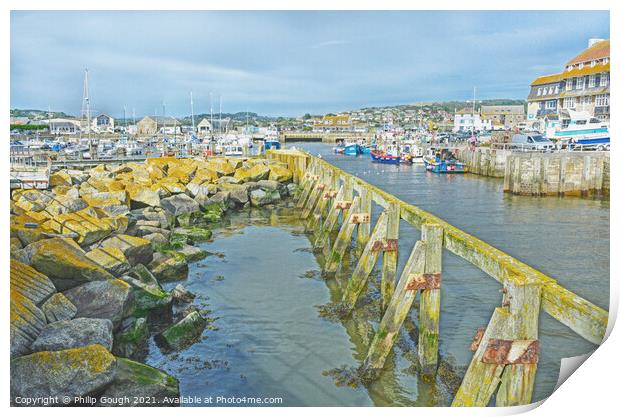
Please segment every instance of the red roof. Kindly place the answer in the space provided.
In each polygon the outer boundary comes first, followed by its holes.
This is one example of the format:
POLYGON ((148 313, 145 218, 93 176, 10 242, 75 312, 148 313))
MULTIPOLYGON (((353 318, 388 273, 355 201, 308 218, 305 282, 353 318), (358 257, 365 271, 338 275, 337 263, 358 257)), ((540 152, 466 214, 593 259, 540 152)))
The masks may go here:
POLYGON ((610 40, 604 40, 596 43, 582 52, 574 58, 565 65, 574 65, 578 64, 582 62, 589 62, 589 61, 602 59, 610 56, 610 40))

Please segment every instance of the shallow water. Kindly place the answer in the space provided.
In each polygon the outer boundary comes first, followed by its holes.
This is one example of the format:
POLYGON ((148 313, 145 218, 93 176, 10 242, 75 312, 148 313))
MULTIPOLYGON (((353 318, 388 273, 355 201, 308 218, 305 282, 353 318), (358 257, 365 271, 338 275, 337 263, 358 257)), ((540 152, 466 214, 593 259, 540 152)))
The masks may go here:
MULTIPOLYGON (((368 387, 341 387, 322 372, 345 366, 356 367, 362 362, 378 318, 376 306, 378 276, 371 277, 368 294, 360 300, 358 312, 345 322, 333 322, 319 316, 318 305, 338 300, 356 259, 345 256, 342 269, 335 278, 324 280, 319 273, 323 259, 311 252, 310 237, 305 235, 294 210, 280 208, 273 210, 246 210, 230 215, 216 232, 214 241, 200 245, 203 249, 222 254, 191 265, 189 278, 182 284, 199 296, 197 303, 207 305, 215 319, 215 329, 204 330, 203 340, 179 353, 163 354, 152 341, 146 362, 179 377, 182 395, 254 397, 282 397, 283 405, 346 406, 373 405, 449 405, 453 394, 448 382, 454 375, 461 377, 472 355, 467 349, 477 328, 486 325, 494 308, 501 303, 500 285, 468 263, 444 251, 440 348, 443 377, 432 383, 420 381, 415 371, 416 309, 412 308, 411 316, 380 379, 368 387)), ((516 197, 503 194, 501 181, 470 175, 451 176, 426 174, 420 167, 396 167, 372 164, 367 158, 338 157, 330 153, 332 147, 322 144, 306 144, 310 151, 401 198, 435 214, 557 279, 561 284, 607 309, 609 293, 609 202, 594 200, 516 197)), ((561 358, 586 353, 594 347, 543 312, 541 316, 541 355, 535 389, 535 400, 546 398, 554 388, 561 358)), ((418 231, 401 221, 400 253, 407 255, 419 237, 418 231)), ((401 255, 398 266, 403 267, 405 255, 401 255)), ((372 215, 376 219, 379 211, 377 206, 372 215)))

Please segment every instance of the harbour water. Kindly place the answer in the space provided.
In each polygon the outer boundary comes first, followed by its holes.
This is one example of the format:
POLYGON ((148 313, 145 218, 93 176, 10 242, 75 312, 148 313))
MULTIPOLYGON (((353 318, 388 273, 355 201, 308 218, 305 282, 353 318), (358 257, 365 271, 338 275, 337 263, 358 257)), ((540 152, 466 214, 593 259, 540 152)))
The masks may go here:
MULTIPOLYGON (((350 274, 348 258, 344 258, 342 271, 334 278, 324 280, 320 273, 322 259, 310 252, 311 244, 293 210, 279 207, 274 210, 245 210, 231 215, 216 233, 213 242, 203 244, 202 248, 217 254, 191 266, 189 278, 183 284, 198 295, 215 317, 214 328, 205 331, 203 340, 180 353, 164 355, 152 342, 146 362, 179 377, 182 395, 253 397, 281 397, 284 405, 421 405, 450 405, 453 393, 450 384, 450 375, 462 376, 471 358, 468 346, 478 327, 486 325, 493 309, 501 303, 500 285, 475 267, 444 251, 440 336, 442 375, 436 382, 421 381, 412 366, 416 329, 411 325, 404 331, 380 379, 369 387, 336 386, 334 379, 324 373, 343 366, 356 367, 361 363, 378 317, 376 309, 376 276, 369 285, 369 295, 360 300, 360 312, 342 323, 321 317, 319 305, 340 299, 342 285, 350 274)), ((372 164, 368 157, 349 157, 334 155, 329 144, 296 144, 398 197, 430 212, 553 277, 562 285, 605 309, 609 301, 609 201, 572 198, 537 198, 503 194, 501 180, 471 175, 447 175, 427 174, 422 167, 372 164)), ((536 381, 534 401, 548 397, 555 387, 561 358, 585 354, 595 347, 542 312, 540 327, 541 356, 536 381)), ((399 248, 401 258, 407 256, 420 234, 402 221, 399 248)), ((373 212, 374 219, 378 216, 378 206, 373 212)), ((415 323, 415 307, 411 314, 415 323)))

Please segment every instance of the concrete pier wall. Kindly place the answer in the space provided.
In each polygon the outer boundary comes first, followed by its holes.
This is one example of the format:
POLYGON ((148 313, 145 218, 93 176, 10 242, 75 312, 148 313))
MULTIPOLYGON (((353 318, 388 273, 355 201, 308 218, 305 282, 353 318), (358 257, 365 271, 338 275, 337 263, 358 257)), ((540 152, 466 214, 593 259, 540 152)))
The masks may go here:
POLYGON ((573 152, 548 154, 534 153, 514 153, 506 157, 504 183, 504 191, 519 195, 534 195, 545 196, 549 195, 572 196, 579 196, 583 197, 609 195, 610 184, 609 175, 610 171, 609 167, 610 159, 609 152, 573 152))
POLYGON ((500 149, 478 148, 473 151, 468 149, 464 149, 459 151, 457 156, 461 161, 465 162, 470 173, 487 176, 500 178, 504 177, 505 170, 506 158, 510 153, 510 151, 500 149))

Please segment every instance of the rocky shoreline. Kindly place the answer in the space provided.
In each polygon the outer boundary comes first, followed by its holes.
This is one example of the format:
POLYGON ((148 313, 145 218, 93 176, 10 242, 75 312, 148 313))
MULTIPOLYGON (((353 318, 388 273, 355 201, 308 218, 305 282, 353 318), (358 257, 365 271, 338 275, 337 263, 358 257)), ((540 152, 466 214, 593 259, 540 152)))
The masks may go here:
POLYGON ((210 320, 193 303, 194 296, 180 284, 166 292, 160 283, 187 279, 188 264, 205 258, 208 253, 193 245, 211 238, 211 229, 227 211, 250 206, 265 206, 276 202, 295 192, 291 171, 281 162, 257 158, 243 159, 239 158, 181 159, 162 157, 148 159, 143 163, 128 163, 121 165, 100 165, 89 170, 61 170, 51 175, 51 190, 15 190, 11 196, 10 336, 11 340, 11 405, 100 405, 173 406, 179 404, 179 384, 175 377, 140 362, 147 341, 152 335, 163 350, 181 350, 198 340, 210 320), (180 314, 172 315, 172 305, 180 314), (84 398, 93 399, 85 404, 80 401, 84 398))

